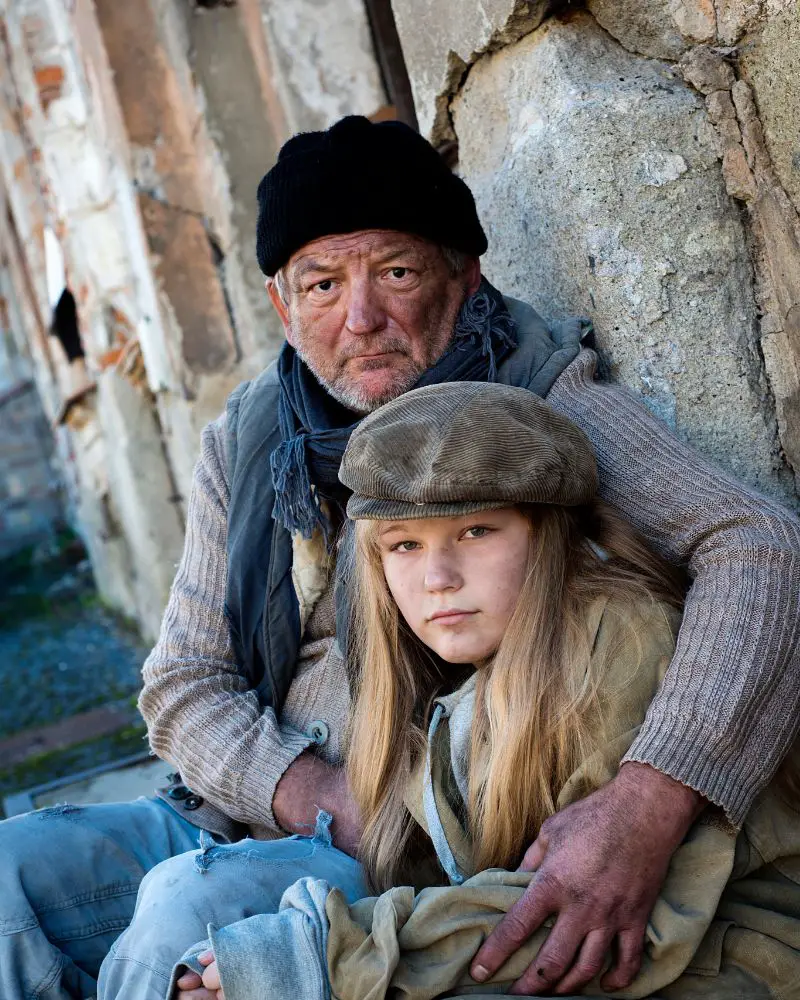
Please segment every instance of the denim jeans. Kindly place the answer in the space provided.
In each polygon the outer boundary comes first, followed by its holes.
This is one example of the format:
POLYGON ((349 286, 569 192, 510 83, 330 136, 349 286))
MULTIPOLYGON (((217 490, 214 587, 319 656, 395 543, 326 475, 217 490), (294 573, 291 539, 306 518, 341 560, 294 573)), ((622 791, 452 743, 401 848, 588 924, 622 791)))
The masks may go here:
POLYGON ((314 837, 295 836, 273 841, 257 841, 248 838, 233 844, 218 844, 203 831, 201 849, 161 863, 143 879, 131 925, 121 934, 103 963, 98 982, 98 1000, 163 1000, 170 995, 170 984, 176 964, 188 954, 197 954, 196 945, 208 937, 210 924, 220 928, 255 915, 277 913, 284 891, 302 878, 323 879, 343 892, 349 903, 369 895, 360 863, 332 846, 329 830, 330 816, 320 812, 314 837))
POLYGON ((264 842, 249 839, 223 846, 157 799, 140 799, 135 802, 81 807, 61 806, 0 822, 0 999, 5 1000, 86 1000, 97 995, 105 1000, 164 1000, 174 964, 193 944, 207 937, 209 922, 219 926, 276 908, 284 889, 303 876, 324 877, 354 900, 367 894, 359 864, 331 846, 326 835, 264 842))
POLYGON ((0 822, 0 997, 4 1000, 82 1000, 95 995, 98 970, 116 938, 130 924, 140 883, 145 874, 160 862, 198 847, 201 832, 159 800, 142 798, 134 802, 80 807, 67 805, 44 809, 0 822))

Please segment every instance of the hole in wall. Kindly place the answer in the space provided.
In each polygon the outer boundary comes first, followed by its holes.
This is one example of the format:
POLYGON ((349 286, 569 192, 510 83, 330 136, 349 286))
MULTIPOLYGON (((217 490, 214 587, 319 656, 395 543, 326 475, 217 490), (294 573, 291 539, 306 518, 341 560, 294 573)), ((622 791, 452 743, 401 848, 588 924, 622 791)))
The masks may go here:
POLYGON ((85 353, 81 339, 75 299, 72 293, 68 288, 64 288, 54 310, 50 328, 50 333, 58 339, 61 344, 70 363, 85 357, 85 353))

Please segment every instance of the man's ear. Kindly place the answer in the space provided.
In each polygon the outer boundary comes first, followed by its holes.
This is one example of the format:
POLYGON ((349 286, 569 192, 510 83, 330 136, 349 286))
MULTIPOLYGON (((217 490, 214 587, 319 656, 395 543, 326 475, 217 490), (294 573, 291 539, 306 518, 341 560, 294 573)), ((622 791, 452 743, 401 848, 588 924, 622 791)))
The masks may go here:
POLYGON ((276 311, 282 323, 287 341, 292 345, 292 335, 288 309, 287 305, 281 297, 274 279, 268 278, 264 284, 272 305, 276 311))
POLYGON ((471 257, 468 261, 465 272, 465 276, 467 280, 466 286, 467 298, 477 291, 481 281, 481 274, 480 261, 478 257, 471 257))

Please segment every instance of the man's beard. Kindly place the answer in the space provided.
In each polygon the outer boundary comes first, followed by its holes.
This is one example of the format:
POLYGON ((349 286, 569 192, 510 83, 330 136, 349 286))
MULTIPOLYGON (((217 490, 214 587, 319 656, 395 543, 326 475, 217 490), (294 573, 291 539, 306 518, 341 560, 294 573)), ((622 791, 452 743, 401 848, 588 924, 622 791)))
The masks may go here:
MULTIPOLYGON (((449 348, 450 340, 440 351, 432 351, 421 366, 409 353, 408 344, 402 340, 377 336, 375 342, 368 345, 363 344, 337 359, 338 371, 323 371, 303 347, 303 336, 298 337, 295 330, 295 350, 317 379, 333 398, 349 409, 359 414, 369 413, 413 388, 423 373, 435 364, 449 348), (381 394, 367 393, 359 384, 358 377, 346 375, 346 362, 360 356, 367 346, 375 353, 394 353, 403 357, 404 363, 392 371, 392 378, 388 387, 381 394)), ((370 366, 368 358, 361 369, 368 372, 370 366)), ((385 366, 376 360, 375 368, 385 366)))

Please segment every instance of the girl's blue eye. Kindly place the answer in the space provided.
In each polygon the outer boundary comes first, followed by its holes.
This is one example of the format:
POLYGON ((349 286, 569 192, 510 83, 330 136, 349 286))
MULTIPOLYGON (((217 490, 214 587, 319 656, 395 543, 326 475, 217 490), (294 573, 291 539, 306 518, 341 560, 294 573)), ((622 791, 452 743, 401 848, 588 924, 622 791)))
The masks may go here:
POLYGON ((474 538, 480 538, 485 537, 489 532, 489 528, 482 526, 475 526, 467 529, 467 534, 474 538))
POLYGON ((405 552, 412 551, 418 547, 418 543, 413 541, 405 540, 396 543, 392 545, 390 551, 398 551, 405 552))

